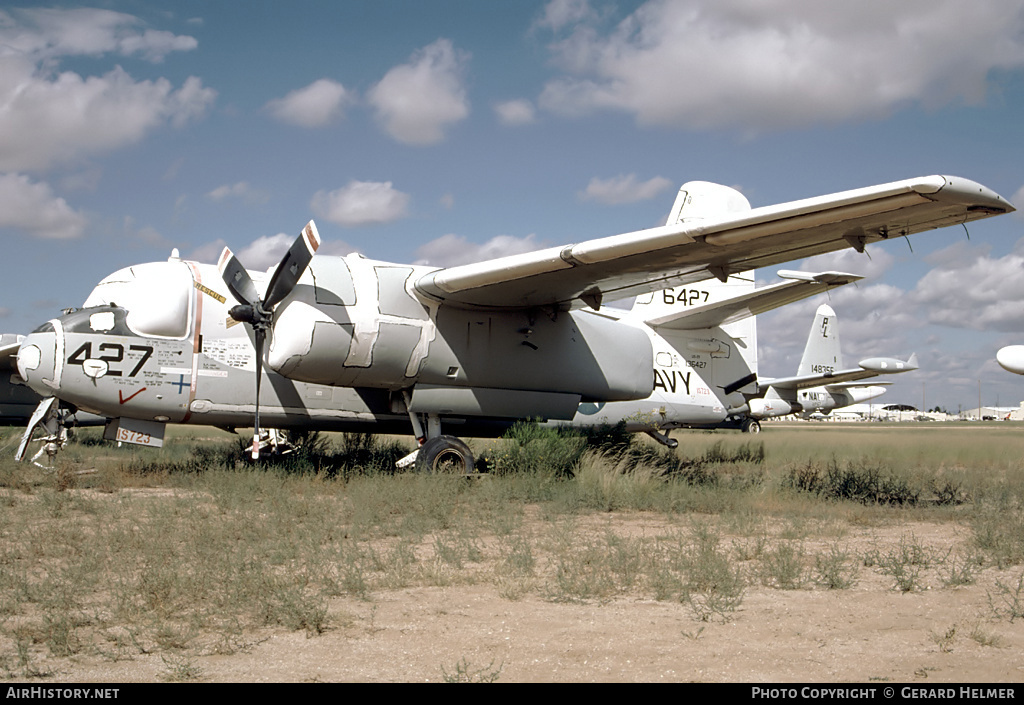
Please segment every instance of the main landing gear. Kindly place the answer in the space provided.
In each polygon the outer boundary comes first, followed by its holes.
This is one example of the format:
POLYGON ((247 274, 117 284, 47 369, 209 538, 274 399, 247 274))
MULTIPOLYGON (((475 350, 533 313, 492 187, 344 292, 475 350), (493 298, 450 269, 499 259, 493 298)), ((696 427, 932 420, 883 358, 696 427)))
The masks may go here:
POLYGON ((419 450, 415 464, 416 471, 423 473, 438 473, 470 475, 475 473, 475 463, 473 455, 466 443, 455 437, 447 435, 442 435, 428 439, 419 450))
MULTIPOLYGON (((424 433, 418 414, 408 411, 413 430, 420 447, 396 463, 399 468, 413 466, 416 473, 441 473, 470 476, 476 475, 475 459, 467 444, 457 437, 442 434, 439 414, 427 414, 427 429, 424 433)), ((409 393, 405 393, 407 408, 410 402, 409 393)))
POLYGON ((760 423, 756 419, 748 418, 743 421, 741 428, 741 432, 746 433, 755 434, 760 433, 761 429, 760 423))

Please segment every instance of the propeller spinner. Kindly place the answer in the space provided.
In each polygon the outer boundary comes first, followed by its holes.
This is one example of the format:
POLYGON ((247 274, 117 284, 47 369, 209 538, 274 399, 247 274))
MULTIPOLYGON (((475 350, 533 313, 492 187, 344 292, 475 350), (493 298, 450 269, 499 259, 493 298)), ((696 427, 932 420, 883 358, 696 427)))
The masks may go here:
POLYGON ((264 300, 260 298, 256 287, 248 273, 229 248, 225 247, 218 264, 219 271, 230 292, 240 304, 229 309, 229 315, 235 320, 249 325, 254 330, 256 353, 256 397, 252 454, 254 460, 259 458, 259 398, 267 331, 272 327, 275 308, 294 288, 309 264, 320 244, 320 239, 314 222, 310 220, 274 272, 267 287, 264 300))

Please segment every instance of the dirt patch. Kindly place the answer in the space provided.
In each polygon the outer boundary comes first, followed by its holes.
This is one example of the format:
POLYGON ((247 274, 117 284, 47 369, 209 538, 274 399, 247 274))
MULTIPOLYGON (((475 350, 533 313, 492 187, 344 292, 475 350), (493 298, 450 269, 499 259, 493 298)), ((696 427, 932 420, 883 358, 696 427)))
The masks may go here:
MULTIPOLYGON (((518 599, 508 599, 494 582, 376 591, 366 599, 340 597, 329 600, 326 632, 314 636, 278 628, 255 630, 230 638, 197 638, 190 650, 136 653, 116 661, 94 655, 78 655, 36 664, 46 675, 35 682, 147 682, 176 679, 209 682, 397 681, 422 682, 461 678, 469 680, 606 682, 610 681, 811 682, 1021 682, 1024 678, 1024 619, 1011 620, 999 606, 1007 587, 1016 586, 1022 568, 979 570, 973 584, 947 588, 937 567, 922 571, 913 590, 899 590, 892 575, 872 565, 858 565, 852 587, 830 590, 810 583, 798 589, 778 589, 750 579, 740 605, 725 617, 702 621, 688 602, 625 594, 607 600, 557 601, 542 589, 529 590, 518 599)), ((892 555, 912 537, 914 545, 945 553, 963 540, 955 523, 918 524, 850 529, 841 542, 859 555, 892 555)), ((620 535, 648 535, 665 527, 648 515, 585 517, 594 533, 612 528, 620 535)))

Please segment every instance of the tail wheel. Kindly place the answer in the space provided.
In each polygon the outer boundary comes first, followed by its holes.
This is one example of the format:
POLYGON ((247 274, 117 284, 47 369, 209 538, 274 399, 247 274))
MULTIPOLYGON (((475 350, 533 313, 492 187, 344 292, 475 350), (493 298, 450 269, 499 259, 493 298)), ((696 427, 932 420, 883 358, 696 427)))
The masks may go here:
POLYGON ((470 475, 475 471, 475 461, 472 453, 467 445, 461 440, 452 436, 442 435, 427 440, 419 450, 416 461, 416 471, 423 473, 437 473, 470 475))
POLYGON ((747 419, 743 424, 741 430, 745 433, 755 434, 760 433, 761 429, 760 423, 754 419, 747 419))

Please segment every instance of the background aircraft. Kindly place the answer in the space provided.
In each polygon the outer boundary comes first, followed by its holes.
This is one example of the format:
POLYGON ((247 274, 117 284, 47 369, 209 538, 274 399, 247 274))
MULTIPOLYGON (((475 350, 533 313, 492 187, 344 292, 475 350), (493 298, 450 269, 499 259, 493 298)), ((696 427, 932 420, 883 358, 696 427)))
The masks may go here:
POLYGON ((829 305, 823 304, 817 310, 797 373, 794 377, 763 380, 764 392, 759 398, 750 400, 748 413, 754 420, 800 413, 804 418, 824 417, 832 410, 867 401, 884 393, 886 386, 879 384, 866 385, 858 381, 882 375, 906 372, 918 369, 917 357, 913 354, 907 362, 895 358, 877 357, 861 360, 855 368, 844 368, 839 336, 838 317, 829 305))
POLYGON ((997 352, 997 362, 1005 369, 1014 373, 1024 375, 1024 345, 1006 346, 997 352))
MULTIPOLYGON (((423 442, 417 462, 428 468, 449 460, 471 467, 469 448, 454 435, 491 435, 519 417, 571 421, 581 404, 637 400, 651 396, 654 347, 642 322, 601 312, 602 302, 717 278, 724 283, 731 274, 848 247, 863 251, 868 243, 1013 211, 1002 197, 981 185, 958 177, 929 176, 755 209, 734 188, 694 181, 682 186, 665 226, 446 269, 372 261, 357 255, 313 258, 320 239, 310 222, 271 276, 247 272, 227 248, 217 268, 177 259, 125 268, 103 279, 79 310, 54 318, 26 337, 18 352, 18 372, 35 391, 112 420, 108 431, 120 441, 158 445, 166 422, 237 426, 250 417, 255 425, 253 456, 258 457, 261 422, 275 427, 412 432, 423 442), (240 370, 253 382, 249 390, 239 385, 240 370)), ((719 422, 744 404, 757 379, 714 338, 688 342, 679 362, 704 371, 700 405, 708 423, 719 422)))
POLYGON ((856 274, 779 272, 782 277, 802 275, 807 283, 819 281, 819 290, 792 284, 765 288, 750 296, 737 295, 728 289, 743 289, 750 277, 732 277, 727 284, 707 282, 700 288, 658 292, 665 301, 706 298, 713 300, 725 293, 734 295, 721 301, 692 309, 689 316, 649 318, 644 312, 647 302, 640 298, 631 313, 648 322, 654 347, 655 390, 649 398, 634 402, 612 402, 604 405, 582 404, 570 425, 585 426, 614 425, 624 420, 627 430, 644 432, 674 448, 676 444, 664 432, 677 428, 738 428, 746 432, 759 433, 761 419, 794 414, 824 418, 830 411, 880 396, 886 389, 882 384, 866 385, 856 380, 917 369, 916 355, 905 361, 892 358, 869 358, 846 370, 843 365, 836 314, 826 303, 818 308, 796 376, 782 379, 757 378, 756 323, 752 310, 760 313, 775 307, 769 295, 770 289, 792 287, 788 296, 801 298, 860 279, 856 274), (710 422, 688 409, 694 394, 716 395, 702 379, 703 369, 694 369, 684 357, 679 365, 680 352, 689 350, 695 341, 713 341, 722 356, 740 355, 757 384, 743 386, 746 404, 726 409, 726 419, 710 422), (707 321, 714 310, 731 311, 730 323, 711 329, 680 329, 680 321, 707 321))

